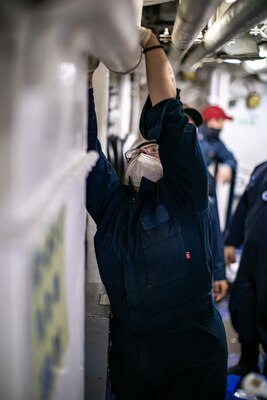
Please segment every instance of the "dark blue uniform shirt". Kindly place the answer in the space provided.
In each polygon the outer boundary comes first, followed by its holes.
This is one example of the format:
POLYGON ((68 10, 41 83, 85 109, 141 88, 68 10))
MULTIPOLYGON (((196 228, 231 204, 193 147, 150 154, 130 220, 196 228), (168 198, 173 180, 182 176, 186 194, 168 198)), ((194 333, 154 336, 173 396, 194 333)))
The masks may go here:
MULTIPOLYGON (((232 214, 232 206, 234 195, 235 179, 237 166, 237 162, 232 153, 218 137, 210 135, 209 128, 204 124, 202 124, 199 129, 198 134, 199 141, 202 152, 207 165, 208 166, 213 163, 215 164, 215 174, 219 163, 221 163, 230 166, 232 170, 232 175, 229 196, 224 230, 227 232, 232 214)), ((214 275, 215 279, 225 279, 225 266, 224 262, 223 239, 219 229, 214 225, 217 223, 212 223, 213 238, 212 243, 214 243, 212 250, 215 262, 214 263, 215 273, 214 275)), ((217 201, 213 195, 214 200, 210 210, 219 223, 219 218, 215 215, 219 212, 215 209, 217 206, 217 201)), ((215 182, 211 181, 210 186, 215 194, 215 182)))
POLYGON ((229 151, 221 139, 217 138, 216 139, 208 138, 205 132, 206 126, 203 124, 199 129, 198 136, 202 152, 203 152, 204 158, 208 166, 213 162, 217 163, 221 163, 229 165, 232 169, 233 173, 237 172, 236 171, 237 163, 231 151, 229 151))
POLYGON ((159 145, 159 153, 163 168, 164 176, 157 184, 143 177, 139 192, 134 192, 131 187, 122 183, 102 152, 97 136, 96 117, 94 112, 93 95, 90 89, 89 94, 89 114, 88 149, 99 151, 99 160, 87 179, 87 209, 97 225, 97 232, 95 236, 95 250, 100 273, 111 303, 114 322, 123 330, 131 330, 135 336, 146 336, 155 331, 160 332, 178 323, 174 315, 176 310, 211 291, 212 283, 212 272, 210 244, 210 229, 208 211, 208 178, 206 165, 196 135, 196 130, 183 111, 179 97, 164 100, 152 107, 149 97, 144 107, 140 123, 140 131, 147 140, 155 139, 159 145))
POLYGON ((228 246, 233 246, 237 247, 242 245, 242 253, 237 276, 232 286, 229 304, 232 325, 238 333, 240 343, 252 349, 251 354, 256 360, 258 355, 258 344, 261 343, 265 352, 267 351, 267 261, 267 161, 254 168, 251 178, 239 202, 231 222, 230 229, 224 243, 228 246))
POLYGON ((236 210, 233 216, 228 234, 225 240, 225 245, 238 247, 247 241, 266 243, 267 227, 267 162, 264 162, 256 167, 252 173, 248 184, 243 194, 240 199, 236 210))
POLYGON ((224 258, 224 241, 223 236, 220 229, 220 223, 218 210, 217 199, 215 184, 215 179, 209 172, 209 196, 210 204, 211 226, 211 248, 213 259, 214 276, 214 280, 226 280, 226 270, 224 258))

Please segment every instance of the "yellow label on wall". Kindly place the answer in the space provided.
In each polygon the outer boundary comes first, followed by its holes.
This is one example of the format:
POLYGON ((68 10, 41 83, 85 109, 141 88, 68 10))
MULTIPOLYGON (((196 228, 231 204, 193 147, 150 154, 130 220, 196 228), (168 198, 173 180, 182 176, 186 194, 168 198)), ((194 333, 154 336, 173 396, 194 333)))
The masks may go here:
POLYGON ((68 338, 67 309, 66 305, 65 282, 64 238, 65 215, 63 210, 57 219, 52 225, 45 236, 43 240, 33 253, 31 265, 31 283, 32 333, 33 376, 34 400, 46 400, 50 399, 54 388, 57 375, 57 370, 60 366, 62 361, 62 357, 67 344, 68 338))

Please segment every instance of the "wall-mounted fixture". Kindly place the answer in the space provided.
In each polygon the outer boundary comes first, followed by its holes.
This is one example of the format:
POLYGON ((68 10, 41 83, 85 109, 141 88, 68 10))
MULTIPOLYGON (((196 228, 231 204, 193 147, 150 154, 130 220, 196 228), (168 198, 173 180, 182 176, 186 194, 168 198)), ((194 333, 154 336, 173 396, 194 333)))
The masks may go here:
POLYGON ((246 104, 248 108, 252 109, 257 108, 260 104, 261 100, 261 96, 256 92, 252 92, 250 93, 249 93, 246 99, 246 104))

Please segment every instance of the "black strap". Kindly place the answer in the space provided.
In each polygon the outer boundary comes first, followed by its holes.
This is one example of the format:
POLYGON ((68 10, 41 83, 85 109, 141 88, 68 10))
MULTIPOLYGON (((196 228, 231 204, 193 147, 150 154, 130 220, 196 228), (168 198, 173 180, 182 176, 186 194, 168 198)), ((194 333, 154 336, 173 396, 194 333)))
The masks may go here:
POLYGON ((150 47, 144 48, 143 51, 144 54, 151 50, 161 48, 163 49, 163 45, 158 44, 160 45, 155 45, 150 47))

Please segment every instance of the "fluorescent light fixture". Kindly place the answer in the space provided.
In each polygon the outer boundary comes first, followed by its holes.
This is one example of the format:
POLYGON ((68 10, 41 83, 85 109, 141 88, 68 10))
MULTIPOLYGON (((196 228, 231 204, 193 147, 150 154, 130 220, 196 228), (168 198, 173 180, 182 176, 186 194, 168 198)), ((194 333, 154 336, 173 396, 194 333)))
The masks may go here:
POLYGON ((267 57, 267 43, 263 43, 259 45, 258 44, 259 50, 259 56, 262 57, 267 57))
POLYGON ((251 73, 263 72, 267 71, 267 59, 260 59, 256 60, 248 60, 244 62, 244 65, 247 71, 251 73))
POLYGON ((241 60, 237 59, 225 59, 223 60, 225 63, 234 64, 240 64, 241 62, 241 60))
POLYGON ((225 0, 227 4, 228 3, 233 3, 237 1, 235 0, 225 0))

